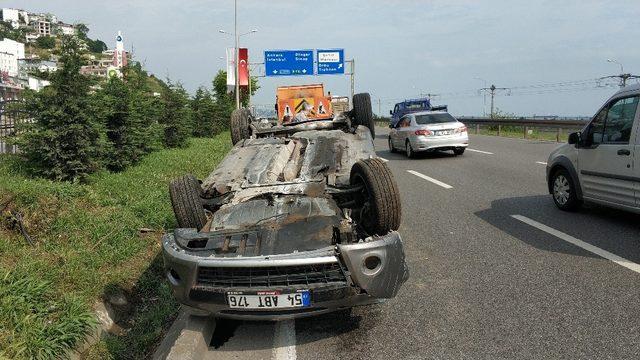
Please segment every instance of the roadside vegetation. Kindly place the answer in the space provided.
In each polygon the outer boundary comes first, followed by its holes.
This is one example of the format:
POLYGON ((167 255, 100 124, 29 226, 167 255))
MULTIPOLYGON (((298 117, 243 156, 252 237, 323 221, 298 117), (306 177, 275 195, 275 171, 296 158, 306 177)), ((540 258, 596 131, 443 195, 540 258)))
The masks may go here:
POLYGON ((166 184, 174 177, 190 172, 202 178, 221 160, 230 147, 229 135, 225 132, 211 139, 191 139, 188 146, 180 149, 166 149, 155 152, 144 158, 139 164, 119 173, 104 171, 91 175, 84 184, 52 181, 29 176, 21 159, 7 155, 0 157, 0 208, 3 218, 0 233, 0 355, 12 359, 57 359, 81 342, 97 323, 92 309, 96 301, 102 299, 108 302, 112 296, 125 296, 128 304, 119 314, 120 335, 109 336, 90 351, 94 358, 131 359, 144 358, 162 334, 178 309, 162 276, 160 256, 160 235, 175 226, 166 184), (32 246, 20 230, 21 225, 32 241, 32 246), (18 214, 22 221, 19 225, 13 215, 18 214))
POLYGON ((77 37, 61 36, 54 51, 61 61, 57 71, 40 75, 52 83, 39 92, 25 91, 23 99, 13 106, 7 115, 19 117, 18 135, 12 140, 21 149, 18 155, 0 155, 0 359, 62 359, 83 343, 98 325, 94 307, 100 302, 112 305, 116 323, 108 335, 83 354, 90 359, 138 359, 147 357, 179 309, 162 275, 159 237, 176 225, 166 187, 170 179, 188 172, 202 178, 208 174, 229 150, 228 118, 234 106, 232 93, 227 93, 225 72, 219 71, 209 89, 203 87, 192 98, 178 82, 160 80, 150 75, 136 62, 123 70, 123 76, 102 80, 81 75, 79 71, 87 57, 77 37))

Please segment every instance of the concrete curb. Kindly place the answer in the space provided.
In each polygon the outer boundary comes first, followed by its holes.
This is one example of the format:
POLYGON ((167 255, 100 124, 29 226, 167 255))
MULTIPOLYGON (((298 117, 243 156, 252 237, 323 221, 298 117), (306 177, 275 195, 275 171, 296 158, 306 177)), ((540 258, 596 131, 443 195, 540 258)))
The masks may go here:
POLYGON ((153 359, 166 359, 170 360, 187 359, 202 359, 204 355, 208 350, 210 341, 215 327, 215 322, 214 318, 191 315, 183 309, 181 309, 179 315, 169 329, 166 335, 153 355, 153 359))

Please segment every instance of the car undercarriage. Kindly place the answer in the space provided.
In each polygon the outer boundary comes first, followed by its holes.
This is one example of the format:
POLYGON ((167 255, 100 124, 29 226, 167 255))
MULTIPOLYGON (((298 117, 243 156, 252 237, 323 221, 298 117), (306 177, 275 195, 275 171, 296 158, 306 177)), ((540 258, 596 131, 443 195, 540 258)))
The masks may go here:
POLYGON ((179 227, 163 238, 163 252, 168 279, 175 295, 184 305, 208 314, 249 319, 278 319, 305 316, 372 303, 394 297, 408 276, 402 241, 397 231, 400 224, 401 212, 397 186, 389 169, 375 154, 372 135, 372 121, 368 118, 367 126, 362 125, 362 116, 352 112, 340 114, 329 120, 320 120, 283 126, 265 119, 246 118, 239 122, 250 126, 217 168, 202 182, 189 175, 175 180, 169 188, 179 227))

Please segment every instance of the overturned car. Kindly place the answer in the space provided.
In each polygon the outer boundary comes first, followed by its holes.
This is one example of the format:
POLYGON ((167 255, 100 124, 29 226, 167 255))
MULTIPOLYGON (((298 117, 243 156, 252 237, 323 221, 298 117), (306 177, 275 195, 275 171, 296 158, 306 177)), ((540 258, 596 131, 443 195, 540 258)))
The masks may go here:
POLYGON ((402 241, 397 231, 401 217, 401 205, 397 185, 389 168, 375 153, 373 143, 373 121, 369 94, 356 94, 353 99, 353 110, 324 118, 285 124, 278 120, 253 118, 246 109, 235 110, 231 118, 233 147, 215 171, 202 181, 189 174, 170 182, 170 192, 173 208, 180 227, 162 238, 166 276, 177 299, 193 312, 230 318, 274 320, 314 315, 376 302, 394 297, 408 276, 402 241))

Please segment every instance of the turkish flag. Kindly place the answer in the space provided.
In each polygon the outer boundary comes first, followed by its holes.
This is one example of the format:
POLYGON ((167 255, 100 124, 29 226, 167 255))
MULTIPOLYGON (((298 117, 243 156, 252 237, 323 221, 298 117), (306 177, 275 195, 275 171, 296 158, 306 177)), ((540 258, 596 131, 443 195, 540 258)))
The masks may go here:
POLYGON ((249 77, 248 54, 248 48, 239 48, 238 60, 239 60, 238 68, 239 86, 248 86, 249 77))

